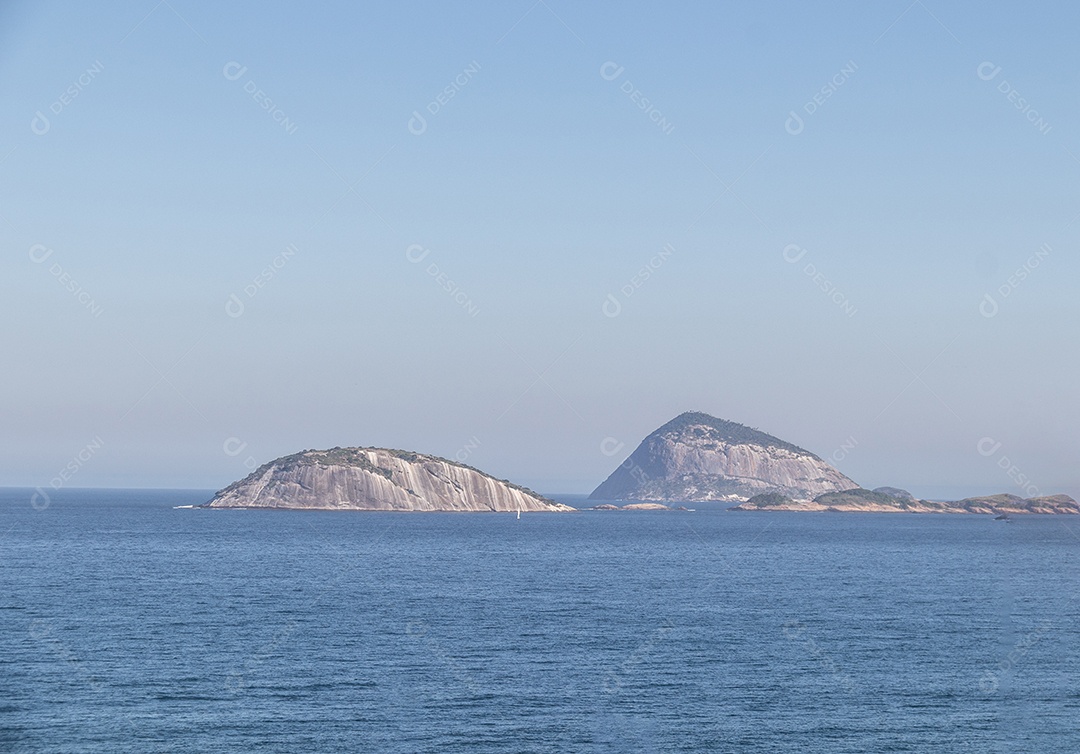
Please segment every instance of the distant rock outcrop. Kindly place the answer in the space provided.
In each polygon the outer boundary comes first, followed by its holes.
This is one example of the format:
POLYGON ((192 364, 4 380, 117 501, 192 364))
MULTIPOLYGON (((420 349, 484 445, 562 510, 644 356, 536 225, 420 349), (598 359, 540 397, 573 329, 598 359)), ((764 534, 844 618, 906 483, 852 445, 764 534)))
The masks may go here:
POLYGON ((247 477, 223 489, 202 508, 259 508, 407 511, 448 511, 563 512, 576 510, 504 480, 498 480, 476 469, 443 458, 405 451, 376 448, 336 448, 322 451, 310 450, 277 459, 262 466, 247 477))
POLYGON ((884 486, 873 489, 873 492, 886 494, 899 499, 915 501, 916 499, 909 491, 894 487, 884 486))
POLYGON ((1029 498, 1025 499, 1010 493, 989 496, 968 498, 949 504, 963 507, 967 512, 980 513, 1009 514, 1080 514, 1080 504, 1070 496, 1062 494, 1029 498))
POLYGON ((893 488, 879 488, 875 490, 856 489, 824 494, 811 501, 795 501, 779 495, 760 495, 730 509, 740 511, 804 511, 871 512, 941 513, 1020 514, 1080 514, 1080 505, 1072 497, 1061 495, 1024 499, 1014 495, 1004 494, 946 502, 917 500, 913 497, 886 493, 880 490, 893 488))
POLYGON ((785 495, 778 493, 765 493, 753 496, 739 506, 740 509, 788 509, 795 505, 795 501, 785 495))
POLYGON ((635 503, 619 506, 607 503, 604 503, 585 510, 602 511, 687 511, 691 510, 681 506, 674 508, 658 503, 635 503))
POLYGON ((626 460, 589 497, 595 500, 634 500, 663 502, 686 501, 743 501, 757 494, 776 493, 798 500, 810 501, 819 494, 859 487, 856 483, 810 452, 755 429, 697 412, 687 412, 651 433, 626 460))

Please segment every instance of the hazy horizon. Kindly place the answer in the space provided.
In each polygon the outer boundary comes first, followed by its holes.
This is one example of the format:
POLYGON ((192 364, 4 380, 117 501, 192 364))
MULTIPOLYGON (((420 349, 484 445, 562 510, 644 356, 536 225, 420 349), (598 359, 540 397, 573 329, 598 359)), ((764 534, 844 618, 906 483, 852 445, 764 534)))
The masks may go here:
POLYGON ((653 430, 688 409, 736 421, 809 449, 864 486, 896 485, 933 498, 1000 492, 1080 495, 1076 461, 1080 401, 1071 377, 1080 359, 1067 342, 1080 314, 1072 283, 1077 277, 1078 76, 1080 55, 1072 39, 1080 8, 1060 1, 1018 11, 969 2, 816 8, 794 3, 690 3, 675 11, 637 3, 615 9, 542 2, 358 7, 339 1, 314 8, 129 1, 102 8, 69 3, 7 3, 0 10, 1 289, 9 321, 0 338, 7 353, 0 487, 46 487, 61 474, 63 487, 220 488, 268 460, 306 448, 383 445, 449 457, 546 493, 588 494, 653 430))

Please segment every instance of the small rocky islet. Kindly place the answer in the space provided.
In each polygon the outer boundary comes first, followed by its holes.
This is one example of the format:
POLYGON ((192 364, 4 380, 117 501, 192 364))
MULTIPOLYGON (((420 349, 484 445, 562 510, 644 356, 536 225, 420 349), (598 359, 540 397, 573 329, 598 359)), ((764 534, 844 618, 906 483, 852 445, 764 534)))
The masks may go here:
POLYGON ((941 501, 919 500, 906 491, 895 488, 886 488, 897 492, 883 492, 881 488, 870 490, 860 488, 821 495, 810 501, 796 501, 777 493, 768 493, 756 496, 730 509, 737 511, 775 511, 931 513, 966 513, 1003 515, 1022 514, 1080 514, 1080 503, 1066 495, 1059 495, 1024 498, 1009 494, 974 497, 956 501, 941 501))
MULTIPOLYGON (((728 503, 733 511, 881 512, 993 514, 1001 518, 1014 514, 1080 514, 1080 504, 1066 494, 1026 498, 1006 493, 947 502, 920 500, 897 486, 865 489, 811 452, 756 429, 698 412, 687 412, 656 429, 589 497, 597 511, 692 511, 683 504, 703 502, 728 503)), ((418 452, 374 447, 339 447, 326 450, 307 450, 270 461, 219 492, 201 508, 221 508, 457 512, 572 512, 578 510, 462 463, 418 452)))

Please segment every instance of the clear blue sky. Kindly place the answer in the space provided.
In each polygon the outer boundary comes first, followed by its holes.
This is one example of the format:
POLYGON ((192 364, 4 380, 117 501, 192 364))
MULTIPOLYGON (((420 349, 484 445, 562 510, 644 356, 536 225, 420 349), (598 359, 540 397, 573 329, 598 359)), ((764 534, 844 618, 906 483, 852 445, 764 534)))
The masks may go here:
POLYGON ((446 455, 548 492, 589 491, 654 427, 688 408, 747 423, 814 450, 864 485, 905 485, 920 495, 1021 490, 1020 473, 1042 492, 1080 493, 1077 371, 1080 114, 1080 7, 1073 3, 795 2, 581 4, 564 2, 238 3, 135 0, 106 4, 11 1, 0 7, 0 298, 5 319, 0 484, 45 486, 72 463, 65 486, 221 486, 247 473, 244 464, 311 447, 378 444, 446 455), (616 457, 600 451, 606 437, 627 445, 616 457))

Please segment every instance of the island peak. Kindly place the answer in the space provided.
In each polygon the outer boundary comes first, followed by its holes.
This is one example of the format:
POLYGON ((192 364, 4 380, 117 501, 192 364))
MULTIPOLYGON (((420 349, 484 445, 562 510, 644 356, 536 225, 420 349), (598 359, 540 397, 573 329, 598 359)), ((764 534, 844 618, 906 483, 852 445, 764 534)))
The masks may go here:
POLYGON ((754 428, 697 411, 688 411, 677 416, 648 435, 638 447, 589 497, 594 500, 634 500, 647 502, 716 501, 741 502, 755 495, 766 493, 778 493, 796 500, 811 500, 819 494, 859 487, 856 483, 809 451, 754 428))

